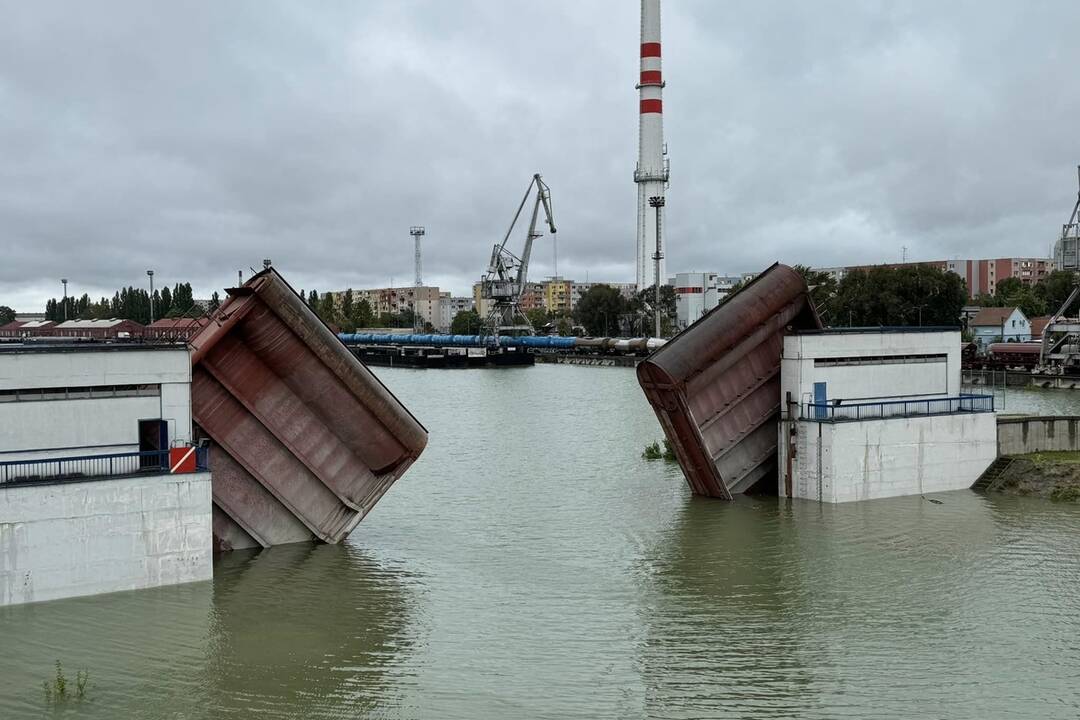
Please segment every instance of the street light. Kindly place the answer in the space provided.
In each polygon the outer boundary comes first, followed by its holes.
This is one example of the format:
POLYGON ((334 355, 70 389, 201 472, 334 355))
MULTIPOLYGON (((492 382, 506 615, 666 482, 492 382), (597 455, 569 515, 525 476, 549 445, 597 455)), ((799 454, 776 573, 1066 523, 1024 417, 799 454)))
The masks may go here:
POLYGON ((654 261, 655 277, 655 337, 659 338, 661 334, 660 304, 661 300, 660 279, 660 262, 663 257, 661 234, 661 215, 662 209, 665 205, 665 196, 653 196, 649 198, 649 205, 655 209, 656 241, 655 251, 652 257, 654 261))
POLYGON ((64 318, 65 322, 68 318, 67 305, 67 290, 68 278, 62 278, 61 282, 63 286, 63 304, 64 318))
POLYGON ((149 294, 150 302, 150 324, 154 323, 154 295, 153 282, 154 270, 148 269, 146 272, 149 278, 149 282, 150 290, 149 294))

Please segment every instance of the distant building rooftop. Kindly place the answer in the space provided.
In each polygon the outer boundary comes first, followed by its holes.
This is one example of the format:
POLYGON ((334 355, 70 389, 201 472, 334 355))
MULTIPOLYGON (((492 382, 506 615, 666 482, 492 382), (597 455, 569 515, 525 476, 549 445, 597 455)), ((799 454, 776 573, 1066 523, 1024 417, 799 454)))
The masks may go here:
POLYGON ((844 334, 871 334, 922 333, 957 332, 962 329, 958 326, 871 326, 869 327, 835 327, 820 329, 799 329, 793 330, 792 334, 805 335, 844 334))
POLYGON ((74 320, 69 320, 59 323, 56 327, 59 329, 81 329, 104 328, 110 328, 128 321, 121 319, 112 318, 112 319, 74 320))
POLYGON ((969 325, 973 327, 980 326, 990 326, 999 327, 1018 309, 1015 307, 983 307, 974 318, 970 321, 969 325))
POLYGON ((142 351, 155 351, 184 349, 188 346, 183 342, 72 342, 66 339, 62 341, 0 342, 0 354, 39 353, 105 352, 142 351))

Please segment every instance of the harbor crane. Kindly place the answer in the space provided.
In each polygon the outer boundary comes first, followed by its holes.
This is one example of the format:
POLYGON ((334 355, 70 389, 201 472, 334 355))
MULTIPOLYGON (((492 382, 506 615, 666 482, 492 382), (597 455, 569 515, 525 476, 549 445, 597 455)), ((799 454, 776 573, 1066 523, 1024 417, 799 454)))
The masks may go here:
POLYGON ((481 280, 481 297, 491 304, 480 333, 493 336, 508 335, 515 336, 536 334, 531 323, 520 308, 520 300, 526 286, 528 267, 534 241, 542 234, 536 230, 539 212, 543 206, 546 222, 552 234, 556 233, 550 190, 538 172, 532 178, 502 242, 494 246, 488 270, 481 280), (507 243, 530 197, 535 191, 535 199, 523 251, 519 257, 506 248, 507 243))

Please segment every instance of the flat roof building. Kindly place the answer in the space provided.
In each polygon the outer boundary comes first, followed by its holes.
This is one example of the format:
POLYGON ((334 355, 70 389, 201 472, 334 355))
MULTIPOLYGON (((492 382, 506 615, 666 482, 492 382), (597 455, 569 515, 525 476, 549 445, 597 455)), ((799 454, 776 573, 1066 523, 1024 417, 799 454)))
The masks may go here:
POLYGON ((784 336, 781 363, 781 421, 778 428, 779 496, 838 502, 927 493, 969 488, 997 457, 997 426, 992 396, 965 394, 961 388, 961 346, 959 329, 893 328, 844 330, 804 331, 784 336))
POLYGON ((211 576, 211 480, 201 453, 192 446, 191 367, 187 346, 110 343, 52 344, 0 345, 0 526, 14 528, 0 547, 0 605, 37 601, 206 579, 211 576))

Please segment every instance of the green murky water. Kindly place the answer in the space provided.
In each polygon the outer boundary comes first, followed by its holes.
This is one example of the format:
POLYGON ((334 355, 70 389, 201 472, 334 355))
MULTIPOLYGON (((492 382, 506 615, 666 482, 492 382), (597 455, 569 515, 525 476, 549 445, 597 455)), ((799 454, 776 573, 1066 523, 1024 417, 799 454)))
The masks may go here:
MULTIPOLYGON (((1076 718, 1080 704, 1080 507, 961 491, 934 496, 941 505, 913 497, 833 507, 748 497, 731 504, 691 498, 676 468, 639 459, 644 444, 661 436, 657 424, 629 369, 541 366, 500 371, 378 371, 432 433, 428 451, 343 546, 302 546, 228 555, 216 565, 214 582, 0 609, 0 718, 638 718, 912 718, 1076 718), (48 707, 41 688, 59 658, 71 677, 81 667, 92 673, 87 700, 48 707)), ((1080 394, 1009 392, 1006 410, 1080 410, 1080 394)))

